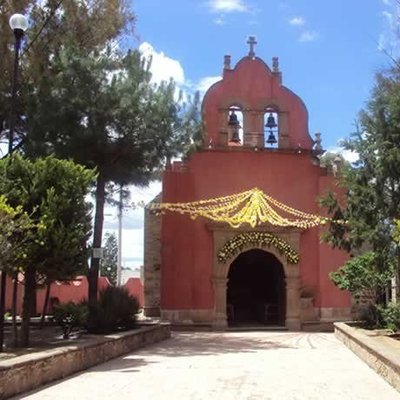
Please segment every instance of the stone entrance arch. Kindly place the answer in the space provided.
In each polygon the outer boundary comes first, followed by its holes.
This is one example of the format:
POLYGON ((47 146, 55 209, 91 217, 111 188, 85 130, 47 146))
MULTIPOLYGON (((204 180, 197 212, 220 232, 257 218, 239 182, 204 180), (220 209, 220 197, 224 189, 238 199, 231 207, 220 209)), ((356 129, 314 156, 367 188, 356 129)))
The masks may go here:
MULTIPOLYGON (((214 329, 219 329, 224 330, 228 327, 226 308, 228 273, 231 264, 238 254, 228 257, 222 264, 218 259, 218 252, 224 245, 228 241, 238 234, 246 231, 242 229, 234 229, 228 226, 209 225, 213 233, 214 245, 214 256, 212 281, 214 292, 214 308, 213 325, 214 329)), ((300 330, 300 277, 299 266, 288 262, 287 258, 276 247, 269 245, 259 246, 252 244, 242 246, 241 252, 256 249, 266 251, 274 255, 282 265, 284 271, 286 288, 286 314, 285 325, 288 330, 300 330)), ((296 228, 288 228, 286 229, 258 229, 257 232, 266 232, 271 233, 284 240, 295 250, 299 251, 299 246, 301 230, 296 228)))

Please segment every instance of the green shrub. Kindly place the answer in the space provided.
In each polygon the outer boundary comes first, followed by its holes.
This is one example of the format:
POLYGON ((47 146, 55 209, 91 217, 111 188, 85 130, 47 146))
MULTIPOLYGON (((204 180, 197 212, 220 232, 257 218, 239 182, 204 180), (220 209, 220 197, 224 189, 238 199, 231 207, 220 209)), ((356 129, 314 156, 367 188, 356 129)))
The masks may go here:
POLYGON ((381 327, 389 329, 395 332, 400 330, 400 303, 390 303, 386 306, 377 306, 378 313, 379 323, 381 327))
POLYGON ((90 333, 108 333, 120 330, 124 330, 134 328, 136 324, 136 314, 138 311, 139 305, 137 299, 128 292, 125 288, 117 287, 107 287, 106 289, 100 292, 99 299, 95 306, 91 306, 89 309, 89 317, 87 325, 87 328, 90 333))
POLYGON ((54 307, 53 315, 56 322, 63 330, 63 335, 64 339, 68 339, 73 329, 77 327, 83 327, 86 325, 88 314, 88 310, 87 305, 83 303, 77 304, 71 302, 59 304, 54 307))
POLYGON ((363 295, 367 294, 375 301, 379 293, 387 287, 393 275, 392 265, 388 265, 386 269, 381 272, 377 266, 377 257, 376 253, 370 251, 349 260, 340 268, 336 271, 330 273, 330 280, 340 289, 349 291, 357 300, 363 295))

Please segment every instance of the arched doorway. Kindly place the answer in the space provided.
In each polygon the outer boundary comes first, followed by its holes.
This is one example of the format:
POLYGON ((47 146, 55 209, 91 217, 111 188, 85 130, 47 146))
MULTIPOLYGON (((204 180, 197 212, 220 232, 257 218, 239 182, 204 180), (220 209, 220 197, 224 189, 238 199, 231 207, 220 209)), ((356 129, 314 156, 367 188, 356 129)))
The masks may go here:
POLYGON ((285 281, 285 276, 283 267, 279 260, 271 253, 257 249, 253 249, 242 253, 233 261, 230 267, 228 275, 227 294, 227 311, 228 323, 231 325, 255 324, 272 325, 285 325, 286 296, 285 281))

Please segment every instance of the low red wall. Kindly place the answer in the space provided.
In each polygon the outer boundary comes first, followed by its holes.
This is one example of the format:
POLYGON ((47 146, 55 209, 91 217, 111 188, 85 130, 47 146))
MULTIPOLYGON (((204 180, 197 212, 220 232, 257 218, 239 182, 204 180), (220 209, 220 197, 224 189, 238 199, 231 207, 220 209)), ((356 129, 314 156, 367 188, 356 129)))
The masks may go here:
MULTIPOLYGON (((77 303, 87 299, 88 291, 88 282, 86 276, 78 276, 73 280, 65 282, 59 282, 57 281, 51 285, 49 307, 47 312, 52 313, 52 306, 53 302, 60 303, 72 302, 77 303)), ((127 291, 138 299, 140 307, 143 307, 143 286, 139 278, 129 278, 125 285, 122 286, 129 290, 127 291)), ((6 305, 6 310, 10 312, 12 305, 13 281, 11 278, 7 278, 6 305)), ((17 313, 20 314, 22 309, 22 303, 24 288, 22 275, 20 275, 18 286, 17 307, 17 313)), ((37 299, 36 310, 39 315, 42 312, 45 298, 45 288, 37 289, 37 299)), ((106 277, 99 277, 98 285, 99 291, 100 291, 111 285, 106 277)))
POLYGON ((124 285, 124 286, 128 291, 130 293, 135 296, 138 300, 140 308, 142 308, 144 303, 144 295, 143 286, 141 280, 138 278, 133 278, 133 277, 128 279, 128 280, 124 285))

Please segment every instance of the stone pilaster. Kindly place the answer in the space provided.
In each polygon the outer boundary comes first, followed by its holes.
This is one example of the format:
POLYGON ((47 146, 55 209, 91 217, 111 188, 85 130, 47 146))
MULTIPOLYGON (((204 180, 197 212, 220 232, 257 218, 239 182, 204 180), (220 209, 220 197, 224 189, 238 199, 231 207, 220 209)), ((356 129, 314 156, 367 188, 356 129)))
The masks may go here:
POLYGON ((289 148, 290 143, 289 142, 289 128, 288 124, 289 122, 288 113, 286 112, 279 112, 278 117, 278 147, 281 149, 285 149, 289 148))
POLYGON ((289 264, 287 269, 288 273, 285 279, 286 283, 286 320, 285 324, 288 329, 292 331, 299 330, 301 329, 300 318, 300 279, 297 266, 289 264))
POLYGON ((264 113, 259 111, 253 110, 245 110, 244 115, 244 121, 247 121, 244 125, 244 146, 252 147, 256 147, 256 146, 260 149, 264 148, 264 113))
MULTIPOLYGON (((144 269, 143 273, 144 277, 144 312, 147 317, 160 317, 160 291, 161 269, 161 216, 155 215, 146 209, 145 211, 144 228, 144 269)), ((161 193, 152 201, 157 202, 161 202, 161 193)))
POLYGON ((227 285, 228 279, 224 277, 213 277, 212 282, 214 287, 215 305, 215 313, 213 323, 213 328, 217 330, 223 330, 227 328, 226 301, 226 297, 227 285))

